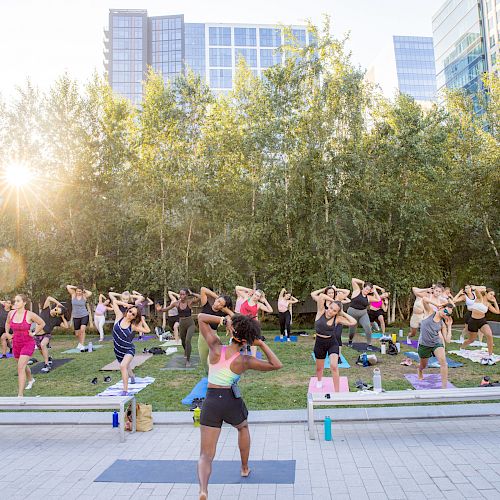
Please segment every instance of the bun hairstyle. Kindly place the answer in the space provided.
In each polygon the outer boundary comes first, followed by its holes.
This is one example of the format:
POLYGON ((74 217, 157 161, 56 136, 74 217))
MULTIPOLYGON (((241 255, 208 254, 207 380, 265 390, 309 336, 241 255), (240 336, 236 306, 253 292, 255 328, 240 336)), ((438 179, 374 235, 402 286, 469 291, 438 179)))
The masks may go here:
POLYGON ((234 328, 233 336, 234 340, 238 342, 246 341, 247 345, 252 345, 255 340, 261 338, 261 332, 260 328, 259 323, 250 317, 239 314, 233 316, 232 320, 233 330, 234 328))

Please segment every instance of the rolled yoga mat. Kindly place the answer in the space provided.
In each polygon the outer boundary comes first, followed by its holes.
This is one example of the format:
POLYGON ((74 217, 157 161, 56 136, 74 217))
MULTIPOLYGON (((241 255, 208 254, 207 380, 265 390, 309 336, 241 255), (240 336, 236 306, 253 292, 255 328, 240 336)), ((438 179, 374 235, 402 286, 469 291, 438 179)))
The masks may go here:
MULTIPOLYGON (((197 470, 198 460, 116 460, 112 465, 96 478, 94 482, 137 483, 153 483, 198 484, 197 470)), ((250 460, 249 465, 251 472, 248 477, 243 478, 240 473, 241 461, 223 461, 215 460, 213 464, 213 468, 210 478, 210 484, 294 484, 296 464, 295 460, 250 460)))

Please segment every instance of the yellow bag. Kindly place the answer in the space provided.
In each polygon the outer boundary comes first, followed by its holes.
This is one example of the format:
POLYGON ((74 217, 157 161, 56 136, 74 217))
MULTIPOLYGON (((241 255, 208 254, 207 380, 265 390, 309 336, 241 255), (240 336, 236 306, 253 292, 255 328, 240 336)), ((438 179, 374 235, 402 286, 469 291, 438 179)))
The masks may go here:
MULTIPOLYGON (((136 430, 139 432, 147 432, 152 430, 153 426, 152 409, 152 405, 144 404, 136 403, 136 430)), ((132 419, 130 406, 127 412, 128 421, 127 430, 132 430, 132 419)))

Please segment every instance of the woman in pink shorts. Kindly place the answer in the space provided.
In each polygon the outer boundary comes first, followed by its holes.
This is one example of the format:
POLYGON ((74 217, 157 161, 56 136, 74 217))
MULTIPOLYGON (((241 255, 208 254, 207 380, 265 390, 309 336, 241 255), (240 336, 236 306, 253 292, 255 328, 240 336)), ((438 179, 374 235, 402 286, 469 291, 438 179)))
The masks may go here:
POLYGON ((13 334, 13 352, 14 356, 18 361, 18 397, 23 397, 24 390, 31 389, 35 380, 32 376, 28 363, 34 351, 35 345, 34 336, 41 332, 46 323, 37 315, 26 309, 27 297, 19 294, 15 296, 13 307, 13 311, 9 312, 6 324, 6 331, 12 330, 13 334), (34 332, 30 332, 31 323, 36 323, 36 328, 34 332), (29 381, 25 389, 26 380, 29 381))

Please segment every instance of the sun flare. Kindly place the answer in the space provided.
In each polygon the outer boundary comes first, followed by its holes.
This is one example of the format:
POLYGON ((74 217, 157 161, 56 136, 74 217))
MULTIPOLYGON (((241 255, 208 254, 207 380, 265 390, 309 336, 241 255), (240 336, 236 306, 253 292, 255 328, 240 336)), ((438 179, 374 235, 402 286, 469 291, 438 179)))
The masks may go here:
POLYGON ((8 184, 14 187, 19 188, 26 186, 32 179, 33 175, 31 171, 25 166, 21 164, 10 164, 5 170, 5 179, 8 184))

